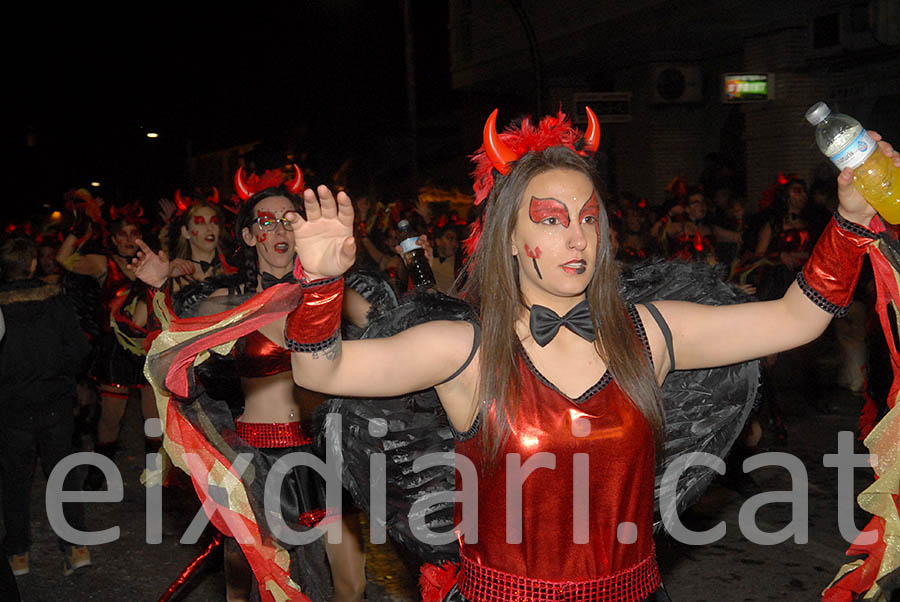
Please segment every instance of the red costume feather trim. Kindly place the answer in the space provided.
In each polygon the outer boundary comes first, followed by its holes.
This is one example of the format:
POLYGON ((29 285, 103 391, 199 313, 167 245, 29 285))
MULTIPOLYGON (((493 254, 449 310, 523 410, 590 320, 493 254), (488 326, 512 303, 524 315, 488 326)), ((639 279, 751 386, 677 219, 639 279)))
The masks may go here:
POLYGON ((457 574, 459 569, 459 565, 451 562, 444 562, 440 566, 430 563, 426 563, 420 567, 420 574, 419 585, 422 598, 422 602, 442 602, 447 595, 457 583, 457 574))

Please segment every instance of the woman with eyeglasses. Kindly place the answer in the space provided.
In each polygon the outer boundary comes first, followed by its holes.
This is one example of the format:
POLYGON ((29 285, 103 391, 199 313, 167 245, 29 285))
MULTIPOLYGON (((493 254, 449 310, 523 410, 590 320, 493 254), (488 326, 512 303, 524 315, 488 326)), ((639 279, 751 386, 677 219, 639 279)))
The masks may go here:
MULTIPOLYGON (((265 480, 279 459, 295 451, 313 453, 311 411, 323 398, 295 386, 291 373, 290 352, 280 345, 281 331, 274 323, 234 335, 225 335, 229 350, 222 349, 196 370, 198 385, 188 394, 164 401, 188 421, 173 423, 171 411, 165 427, 167 438, 164 448, 177 465, 182 453, 209 453, 208 479, 195 464, 188 467, 201 500, 216 496, 202 489, 231 467, 235 455, 248 451, 253 459, 241 482, 227 480, 229 511, 237 511, 236 521, 255 523, 253 541, 243 542, 234 523, 211 521, 228 537, 224 540, 226 595, 228 601, 249 600, 255 576, 262 600, 279 588, 287 593, 296 586, 312 600, 361 601, 365 590, 364 557, 353 516, 326 516, 322 487, 315 474, 304 466, 288 469, 278 495, 280 511, 264 507, 265 480), (340 522, 341 543, 330 543, 323 537, 308 545, 293 545, 275 532, 280 528, 303 532, 323 522, 340 522), (228 378, 235 373, 239 376, 241 394, 236 401, 228 388, 228 378), (244 404, 242 411, 229 411, 223 400, 230 398, 230 405, 244 404), (187 430, 200 432, 202 439, 180 437, 187 430), (232 509, 231 500, 237 498, 247 501, 232 509), (286 552, 290 552, 290 567, 286 568, 286 552), (333 592, 326 575, 330 568, 333 592)), ((293 275, 295 259, 294 242, 286 216, 298 210, 303 183, 301 171, 295 166, 294 178, 282 183, 281 171, 246 177, 240 169, 234 183, 243 202, 236 217, 235 234, 240 246, 235 257, 236 275, 212 278, 184 287, 173 297, 172 307, 180 322, 200 330, 236 313, 243 315, 280 295, 296 281, 293 275)), ((137 272, 159 286, 162 258, 142 245, 137 272)), ((160 337, 175 336, 165 329, 160 337)))

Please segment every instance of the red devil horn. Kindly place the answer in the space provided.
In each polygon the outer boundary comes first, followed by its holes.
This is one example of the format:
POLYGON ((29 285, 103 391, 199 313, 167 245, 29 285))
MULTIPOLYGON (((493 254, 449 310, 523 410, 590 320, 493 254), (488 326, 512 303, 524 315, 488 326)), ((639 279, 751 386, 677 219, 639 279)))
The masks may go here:
POLYGON ((293 179, 285 184, 287 190, 293 194, 300 194, 305 189, 305 185, 303 175, 299 167, 295 164, 293 164, 295 175, 293 179))
POLYGON ((220 201, 218 188, 214 187, 212 188, 213 192, 212 196, 208 199, 211 204, 218 205, 220 201))
POLYGON ((185 211, 189 205, 180 194, 180 189, 176 189, 175 195, 175 201, 177 209, 181 212, 185 211))
POLYGON ((601 132, 598 119, 590 107, 585 106, 588 120, 588 126, 584 136, 584 144, 581 151, 582 156, 588 153, 595 153, 599 147, 601 136, 601 132))
POLYGON ((243 174, 243 167, 239 167, 236 173, 234 182, 236 191, 239 197, 244 201, 248 200, 253 194, 244 179, 243 174))
POLYGON ((494 167, 500 174, 505 175, 511 170, 511 163, 519 159, 519 155, 501 142, 496 129, 496 122, 499 109, 495 109, 490 115, 485 125, 483 135, 484 148, 487 155, 494 167))

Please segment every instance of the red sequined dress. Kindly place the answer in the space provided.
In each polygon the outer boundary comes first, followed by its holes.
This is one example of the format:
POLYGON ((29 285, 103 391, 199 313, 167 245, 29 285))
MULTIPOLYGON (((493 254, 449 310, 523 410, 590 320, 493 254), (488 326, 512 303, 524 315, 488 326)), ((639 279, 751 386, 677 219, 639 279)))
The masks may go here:
MULTIPOLYGON (((477 422, 467 433, 457 434, 456 451, 472 461, 478 470, 478 518, 477 541, 472 541, 470 529, 463 529, 458 580, 460 592, 471 602, 575 600, 581 601, 642 601, 660 586, 652 533, 654 506, 654 442, 648 422, 616 383, 609 372, 577 399, 570 399, 539 373, 524 351, 520 349, 521 400, 509 438, 501 450, 494 474, 487 471, 483 464, 477 422), (521 481, 521 523, 517 518, 515 494, 521 481), (529 475, 529 462, 540 464, 529 475)), ((635 309, 630 309, 637 334, 647 341, 635 309)), ((457 490, 464 491, 464 482, 457 475, 457 490)), ((457 525, 465 517, 457 505, 457 525)))

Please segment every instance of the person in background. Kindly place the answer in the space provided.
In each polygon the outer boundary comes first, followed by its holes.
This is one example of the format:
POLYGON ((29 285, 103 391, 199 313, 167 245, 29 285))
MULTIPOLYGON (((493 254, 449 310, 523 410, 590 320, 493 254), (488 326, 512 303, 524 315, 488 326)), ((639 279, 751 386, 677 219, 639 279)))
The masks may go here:
MULTIPOLYGON (((0 306, 7 322, 5 335, 0 342, 0 409, 4 417, 0 424, 0 478, 3 487, 2 506, 5 529, 3 547, 14 575, 24 575, 30 572, 30 498, 36 458, 40 461, 45 476, 49 476, 58 462, 72 453, 73 411, 76 401, 76 375, 89 353, 88 337, 79 326, 74 310, 57 285, 35 278, 38 263, 36 243, 29 238, 13 237, 0 244, 0 306)), ((92 564, 89 549, 59 538, 58 542, 63 554, 63 575, 92 564)), ((69 502, 62 505, 65 520, 75 529, 86 531, 82 504, 69 502)), ((79 470, 72 470, 64 478, 65 491, 80 491, 79 470)))
POLYGON ((458 228, 455 223, 449 222, 443 225, 435 227, 432 233, 433 241, 433 260, 431 264, 436 283, 435 288, 443 293, 448 294, 453 290, 456 280, 462 266, 462 259, 458 228))
MULTIPOLYGON (((150 308, 150 294, 146 287, 138 281, 130 264, 138 249, 136 241, 140 236, 140 228, 144 221, 139 203, 110 208, 109 234, 112 244, 108 252, 89 246, 96 225, 82 212, 58 251, 57 260, 63 268, 75 274, 90 277, 100 285, 99 322, 101 329, 89 375, 98 385, 101 405, 94 450, 114 461, 119 447, 119 432, 129 398, 136 391, 145 418, 157 417, 152 392, 147 388, 143 373, 145 352, 143 348, 150 308)), ((85 481, 85 489, 98 490, 105 486, 105 478, 102 472, 92 466, 85 481)), ((159 448, 159 438, 146 437, 145 445, 149 452, 159 448)))
POLYGON ((663 218, 659 220, 652 230, 659 232, 659 243, 665 257, 669 259, 681 259, 688 260, 697 259, 704 260, 715 253, 715 243, 713 231, 707 220, 708 207, 706 198, 702 188, 698 186, 687 186, 684 203, 674 205, 663 218))

